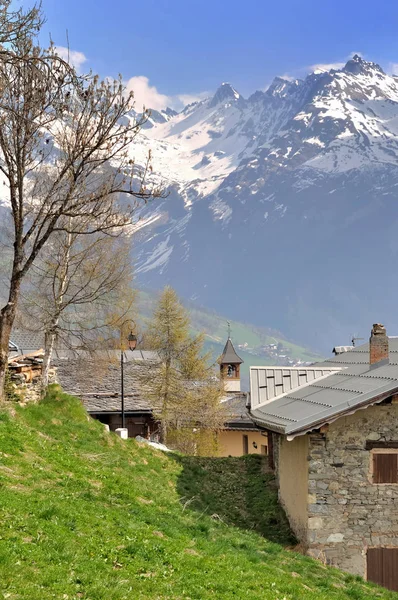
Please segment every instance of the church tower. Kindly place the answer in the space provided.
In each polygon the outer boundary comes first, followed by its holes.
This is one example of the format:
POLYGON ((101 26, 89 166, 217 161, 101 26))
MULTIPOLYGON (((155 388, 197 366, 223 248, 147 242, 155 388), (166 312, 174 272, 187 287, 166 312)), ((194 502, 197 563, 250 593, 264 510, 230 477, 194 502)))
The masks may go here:
POLYGON ((240 375, 240 365, 244 362, 237 354, 235 350, 230 337, 229 336, 222 354, 218 361, 220 368, 220 374, 224 384, 224 390, 227 392, 241 392, 240 375))

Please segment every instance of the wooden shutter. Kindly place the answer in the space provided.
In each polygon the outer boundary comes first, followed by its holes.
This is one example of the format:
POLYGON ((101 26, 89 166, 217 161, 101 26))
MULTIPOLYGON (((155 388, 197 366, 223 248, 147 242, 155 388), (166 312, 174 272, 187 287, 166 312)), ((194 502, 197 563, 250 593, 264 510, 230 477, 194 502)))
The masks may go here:
POLYGON ((373 453, 373 483, 398 483, 398 454, 373 453))
POLYGON ((367 552, 367 580, 371 581, 379 585, 383 586, 383 548, 370 548, 367 552))
POLYGON ((394 591, 398 591, 398 548, 372 548, 367 550, 367 579, 382 586, 394 591))
POLYGON ((391 590, 398 591, 398 548, 393 549, 383 548, 383 586, 391 590))

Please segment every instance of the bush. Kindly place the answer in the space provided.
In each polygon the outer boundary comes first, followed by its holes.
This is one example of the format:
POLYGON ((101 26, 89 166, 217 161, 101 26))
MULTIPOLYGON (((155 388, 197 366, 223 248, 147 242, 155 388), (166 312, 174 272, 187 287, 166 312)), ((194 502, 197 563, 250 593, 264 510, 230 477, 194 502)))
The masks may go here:
POLYGON ((12 382, 11 375, 9 370, 7 367, 5 377, 5 398, 7 401, 18 402, 21 400, 21 395, 18 393, 16 385, 12 382))

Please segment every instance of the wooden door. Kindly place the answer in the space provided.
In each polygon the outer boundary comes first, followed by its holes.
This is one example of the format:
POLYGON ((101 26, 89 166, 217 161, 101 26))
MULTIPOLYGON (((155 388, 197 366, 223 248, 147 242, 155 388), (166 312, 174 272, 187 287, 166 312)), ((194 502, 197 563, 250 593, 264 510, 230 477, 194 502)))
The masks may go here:
POLYGON ((367 579, 386 588, 394 591, 398 591, 398 548, 370 548, 367 552, 367 579))

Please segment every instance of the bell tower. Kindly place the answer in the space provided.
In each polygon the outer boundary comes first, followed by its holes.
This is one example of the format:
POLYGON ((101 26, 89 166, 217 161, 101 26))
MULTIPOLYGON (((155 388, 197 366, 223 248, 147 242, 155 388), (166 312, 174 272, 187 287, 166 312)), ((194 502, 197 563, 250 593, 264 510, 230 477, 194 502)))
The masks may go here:
POLYGON ((241 392, 240 371, 240 366, 244 361, 237 355, 229 335, 222 354, 218 361, 220 368, 220 375, 224 385, 224 390, 227 392, 241 392))

